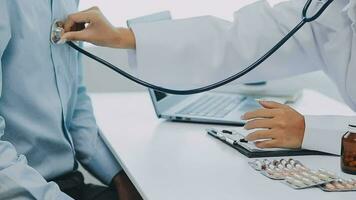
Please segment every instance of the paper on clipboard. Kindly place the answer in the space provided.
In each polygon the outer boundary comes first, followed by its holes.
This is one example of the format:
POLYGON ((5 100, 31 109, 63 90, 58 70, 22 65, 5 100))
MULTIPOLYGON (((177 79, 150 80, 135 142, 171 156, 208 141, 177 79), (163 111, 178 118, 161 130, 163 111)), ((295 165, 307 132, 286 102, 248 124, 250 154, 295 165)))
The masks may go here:
POLYGON ((258 152, 265 151, 269 151, 267 152, 274 151, 288 150, 290 149, 280 148, 270 148, 266 149, 258 148, 255 144, 254 142, 244 143, 245 142, 240 142, 241 139, 243 139, 249 134, 257 130, 247 130, 242 127, 240 128, 230 129, 228 130, 232 132, 232 134, 223 133, 223 131, 219 129, 216 129, 217 131, 225 137, 237 142, 239 145, 245 148, 250 151, 260 151, 258 152))

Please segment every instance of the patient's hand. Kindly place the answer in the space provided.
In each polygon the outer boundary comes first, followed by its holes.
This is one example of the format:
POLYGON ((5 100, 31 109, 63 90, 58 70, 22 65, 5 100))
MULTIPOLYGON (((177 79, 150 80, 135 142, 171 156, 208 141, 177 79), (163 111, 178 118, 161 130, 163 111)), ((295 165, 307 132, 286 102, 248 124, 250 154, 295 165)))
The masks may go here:
POLYGON ((256 141, 256 146, 260 148, 300 148, 302 144, 304 136, 305 128, 305 121, 304 116, 299 113, 290 107, 286 105, 280 104, 275 102, 261 101, 260 104, 265 108, 250 112, 246 113, 242 118, 245 120, 249 120, 245 127, 248 130, 260 128, 268 130, 259 130, 252 133, 246 137, 246 141, 256 141), (257 141, 258 140, 262 140, 264 139, 270 139, 265 141, 257 141))
POLYGON ((116 187, 117 193, 118 191, 119 200, 142 200, 142 198, 133 184, 128 177, 124 171, 122 171, 115 177, 114 178, 114 183, 116 187))

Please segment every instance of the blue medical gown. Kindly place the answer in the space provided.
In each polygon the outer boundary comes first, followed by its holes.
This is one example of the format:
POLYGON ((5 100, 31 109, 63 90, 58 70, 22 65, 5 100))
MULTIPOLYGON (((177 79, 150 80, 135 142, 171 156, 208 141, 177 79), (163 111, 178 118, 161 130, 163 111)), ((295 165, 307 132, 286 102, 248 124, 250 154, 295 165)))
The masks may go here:
POLYGON ((82 68, 79 54, 66 45, 56 46, 50 45, 50 30, 52 22, 57 19, 65 19, 68 14, 76 11, 78 0, 0 0, 0 65, 1 69, 0 84, 1 88, 0 115, 0 199, 8 197, 22 197, 26 199, 71 199, 60 191, 56 184, 47 181, 76 169, 78 161, 102 181, 108 184, 116 173, 122 169, 103 141, 93 115, 91 102, 82 83, 82 68))

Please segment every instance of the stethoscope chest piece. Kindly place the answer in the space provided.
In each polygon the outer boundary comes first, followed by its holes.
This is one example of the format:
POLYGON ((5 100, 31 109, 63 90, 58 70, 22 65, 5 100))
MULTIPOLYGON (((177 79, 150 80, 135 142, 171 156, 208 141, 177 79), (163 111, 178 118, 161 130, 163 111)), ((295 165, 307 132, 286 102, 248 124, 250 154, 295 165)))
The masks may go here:
POLYGON ((52 44, 56 45, 60 45, 65 43, 67 41, 62 39, 62 36, 64 33, 63 23, 60 21, 55 21, 52 25, 51 29, 51 33, 50 38, 52 44))

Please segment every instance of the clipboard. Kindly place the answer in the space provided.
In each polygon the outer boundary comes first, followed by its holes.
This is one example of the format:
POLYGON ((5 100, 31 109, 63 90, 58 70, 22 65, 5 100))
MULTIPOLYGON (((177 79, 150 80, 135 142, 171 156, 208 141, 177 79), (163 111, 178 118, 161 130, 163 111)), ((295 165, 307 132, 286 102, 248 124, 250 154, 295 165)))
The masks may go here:
POLYGON ((318 151, 302 149, 281 149, 277 148, 273 149, 260 149, 251 143, 246 143, 239 141, 245 137, 236 130, 227 130, 209 129, 205 130, 210 135, 226 144, 240 152, 242 154, 249 158, 275 157, 296 156, 316 155, 333 156, 339 156, 337 155, 318 151))

